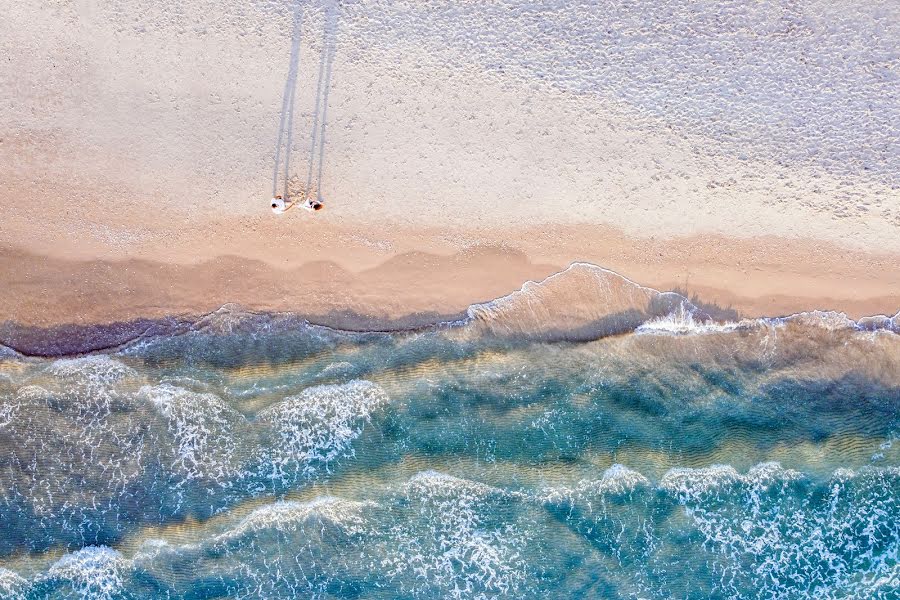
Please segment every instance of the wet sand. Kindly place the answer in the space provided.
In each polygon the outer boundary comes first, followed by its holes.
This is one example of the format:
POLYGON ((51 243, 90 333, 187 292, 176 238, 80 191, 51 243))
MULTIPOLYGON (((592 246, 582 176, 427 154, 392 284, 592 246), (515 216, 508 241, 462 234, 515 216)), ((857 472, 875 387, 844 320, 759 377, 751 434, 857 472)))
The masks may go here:
POLYGON ((317 323, 348 329, 388 329, 414 327, 460 317, 469 305, 494 299, 518 289, 526 280, 539 280, 563 269, 575 259, 609 268, 641 284, 663 291, 676 290, 701 302, 736 311, 741 317, 778 316, 813 309, 843 311, 853 318, 875 314, 895 314, 900 306, 900 256, 857 251, 819 242, 766 237, 741 240, 714 235, 674 238, 633 238, 607 227, 569 227, 517 228, 451 232, 387 228, 373 235, 373 229, 335 226, 315 219, 271 220, 278 244, 274 254, 259 218, 217 225, 174 241, 164 240, 154 249, 129 258, 77 260, 7 248, 0 253, 4 284, 0 288, 5 321, 32 326, 109 323, 144 318, 201 315, 232 302, 250 310, 295 312, 317 323), (167 252, 181 260, 166 260, 167 252))

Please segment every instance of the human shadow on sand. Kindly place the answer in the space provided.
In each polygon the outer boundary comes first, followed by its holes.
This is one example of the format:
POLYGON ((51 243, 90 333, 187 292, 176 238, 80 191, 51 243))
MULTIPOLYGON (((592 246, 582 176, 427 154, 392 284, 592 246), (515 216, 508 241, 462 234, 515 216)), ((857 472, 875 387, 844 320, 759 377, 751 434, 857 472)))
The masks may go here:
POLYGON ((272 195, 278 195, 278 181, 280 168, 282 160, 282 147, 284 151, 283 155, 284 167, 284 195, 288 196, 288 179, 292 141, 294 103, 299 66, 303 18, 300 3, 295 1, 293 15, 293 27, 291 51, 287 78, 284 88, 281 115, 276 142, 272 195))
POLYGON ((273 196, 279 193, 279 179, 283 176, 283 190, 281 194, 286 198, 297 196, 312 196, 314 189, 316 198, 321 201, 321 183, 323 178, 328 102, 336 44, 339 3, 333 1, 326 4, 325 10, 314 106, 309 146, 308 168, 305 181, 291 173, 291 161, 293 145, 293 119, 296 102, 296 90, 298 82, 304 16, 299 3, 294 5, 292 42, 287 79, 285 83, 280 120, 276 142, 272 192, 273 196))

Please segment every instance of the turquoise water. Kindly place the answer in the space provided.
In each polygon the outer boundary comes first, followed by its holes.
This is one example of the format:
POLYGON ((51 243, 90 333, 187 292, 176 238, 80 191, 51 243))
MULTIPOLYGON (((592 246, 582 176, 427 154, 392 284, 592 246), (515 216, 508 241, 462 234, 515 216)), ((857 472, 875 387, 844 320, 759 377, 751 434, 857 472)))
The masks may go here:
POLYGON ((687 319, 653 320, 635 331, 588 341, 528 340, 486 334, 464 323, 421 332, 353 334, 308 325, 290 318, 232 314, 212 316, 187 333, 139 340, 110 351, 73 358, 28 358, 9 350, 0 361, 0 598, 900 598, 900 336, 887 329, 871 331, 828 314, 704 326, 687 319))

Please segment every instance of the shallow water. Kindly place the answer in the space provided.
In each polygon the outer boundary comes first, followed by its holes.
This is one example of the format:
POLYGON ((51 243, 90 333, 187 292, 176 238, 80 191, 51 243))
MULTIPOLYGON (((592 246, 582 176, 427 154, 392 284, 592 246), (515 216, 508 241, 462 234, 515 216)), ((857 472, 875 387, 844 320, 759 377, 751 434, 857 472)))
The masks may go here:
POLYGON ((0 523, 0 598, 295 598, 576 598, 897 598, 900 588, 900 336, 888 329, 870 331, 832 314, 726 324, 698 323, 686 311, 650 320, 632 332, 579 343, 493 336, 466 324, 413 333, 352 334, 259 315, 214 315, 190 332, 135 341, 113 351, 63 360, 28 358, 9 351, 0 361, 0 523))

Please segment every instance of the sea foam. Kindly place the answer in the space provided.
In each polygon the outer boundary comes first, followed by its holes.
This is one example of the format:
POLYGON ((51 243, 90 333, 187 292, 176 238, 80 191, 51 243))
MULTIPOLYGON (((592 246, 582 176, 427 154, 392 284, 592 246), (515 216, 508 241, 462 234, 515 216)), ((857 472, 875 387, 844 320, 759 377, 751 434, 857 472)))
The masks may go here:
POLYGON ((243 519, 233 528, 219 535, 215 540, 220 542, 233 541, 248 536, 258 535, 263 530, 282 532, 297 532, 307 525, 320 528, 326 523, 342 529, 349 534, 353 533, 357 534, 365 531, 363 513, 366 508, 376 506, 370 502, 357 502, 329 496, 323 496, 308 502, 284 501, 257 508, 243 519))
POLYGON ((25 599, 25 592, 28 583, 26 579, 20 576, 16 573, 10 570, 0 567, 0 597, 11 600, 25 599))
POLYGON ((64 556, 51 566, 46 575, 47 579, 66 586, 74 593, 87 600, 111 600, 119 596, 123 587, 125 573, 130 569, 130 563, 119 552, 107 547, 86 547, 64 556))
POLYGON ((258 414, 257 421, 269 425, 279 440, 265 455, 266 468, 271 470, 271 478, 276 479, 290 478, 290 472, 297 471, 306 477, 329 465, 335 460, 351 452, 351 444, 362 432, 365 424, 376 410, 388 402, 388 397, 382 388, 368 381, 356 380, 346 384, 318 386, 306 389, 299 395, 290 397, 258 414))
POLYGON ((231 463, 235 448, 234 429, 244 423, 243 416, 225 404, 218 396, 208 393, 198 393, 167 384, 155 386, 145 386, 139 390, 138 395, 148 400, 167 420, 177 447, 175 468, 188 479, 203 477, 224 480, 233 475, 231 463))
POLYGON ((408 521, 392 527, 391 534, 398 551, 392 560, 391 572, 393 576, 419 582, 413 588, 417 595, 439 594, 449 598, 492 597, 497 595, 516 594, 526 582, 528 567, 523 553, 528 543, 528 535, 513 522, 497 521, 496 512, 510 502, 515 502, 515 496, 484 484, 447 475, 430 470, 414 476, 405 487, 405 493, 413 512, 408 521))

